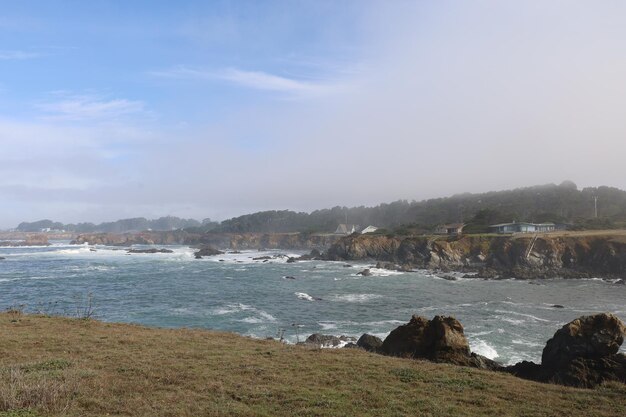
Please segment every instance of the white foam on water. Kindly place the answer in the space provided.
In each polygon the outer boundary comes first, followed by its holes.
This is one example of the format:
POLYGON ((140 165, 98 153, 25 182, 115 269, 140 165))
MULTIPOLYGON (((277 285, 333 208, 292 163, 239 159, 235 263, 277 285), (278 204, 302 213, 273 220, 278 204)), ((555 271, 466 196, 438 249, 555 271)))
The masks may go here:
POLYGON ((479 354, 493 360, 499 356, 499 355, 495 348, 491 345, 485 341, 481 339, 475 339, 469 341, 470 347, 472 352, 479 354))
POLYGON ((276 320, 275 318, 270 315, 266 313, 268 315, 272 318, 270 320, 264 317, 257 317, 251 316, 243 319, 237 321, 250 324, 258 324, 270 322, 275 322, 276 320))
POLYGON ((293 293, 300 299, 310 301, 314 301, 314 298, 311 296, 305 293, 297 292, 293 293))
POLYGON ((215 315, 223 315, 236 313, 238 312, 252 310, 253 307, 245 304, 239 303, 234 304, 228 304, 224 307, 218 308, 211 311, 215 315))
POLYGON ((491 334, 496 330, 488 330, 490 331, 485 331, 474 333, 466 333, 468 337, 478 337, 487 335, 491 334))
POLYGON ((526 323, 526 320, 520 319, 516 319, 505 317, 499 317, 499 320, 503 321, 516 325, 522 325, 526 323))
POLYGON ((327 330, 333 330, 337 328, 337 324, 334 322, 319 322, 318 324, 321 326, 322 330, 326 331, 327 330))
POLYGON ((529 347, 537 348, 541 348, 544 346, 540 343, 517 339, 513 339, 511 342, 514 344, 516 344, 529 347))
POLYGON ((342 295, 334 295, 328 298, 332 301, 344 302, 353 303, 362 303, 367 302, 374 299, 382 298, 384 296, 377 294, 346 294, 342 295))
POLYGON ((382 321, 375 321, 362 323, 360 324, 373 327, 386 326, 390 326, 395 325, 395 326, 399 325, 406 324, 406 321, 396 320, 384 320, 382 321))
POLYGON ((528 318, 535 321, 548 322, 550 322, 550 320, 545 319, 532 315, 513 311, 503 310, 495 310, 496 313, 507 314, 511 314, 519 316, 528 318))
POLYGON ((389 276, 402 275, 406 274, 403 272, 384 269, 374 268, 370 268, 370 273, 374 276, 379 276, 384 277, 389 276))

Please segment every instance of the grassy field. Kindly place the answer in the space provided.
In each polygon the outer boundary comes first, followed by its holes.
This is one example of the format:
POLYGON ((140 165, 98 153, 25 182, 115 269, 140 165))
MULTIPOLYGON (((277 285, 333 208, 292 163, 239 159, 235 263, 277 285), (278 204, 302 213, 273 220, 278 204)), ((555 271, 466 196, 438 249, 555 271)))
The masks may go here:
POLYGON ((74 416, 449 416, 626 416, 626 384, 607 384, 593 391, 534 383, 503 374, 412 360, 385 357, 351 349, 323 350, 287 345, 272 341, 255 340, 231 334, 188 329, 170 330, 75 319, 0 314, 0 417, 74 416))

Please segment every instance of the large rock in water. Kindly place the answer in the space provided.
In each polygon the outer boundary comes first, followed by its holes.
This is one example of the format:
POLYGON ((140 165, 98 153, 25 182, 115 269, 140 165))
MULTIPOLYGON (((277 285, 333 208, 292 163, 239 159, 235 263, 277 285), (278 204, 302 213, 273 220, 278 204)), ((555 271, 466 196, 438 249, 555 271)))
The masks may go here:
POLYGON ((452 317, 436 316, 430 321, 423 317, 414 315, 408 323, 393 330, 384 341, 379 350, 380 353, 392 356, 428 359, 437 362, 442 362, 460 365, 491 369, 500 368, 497 363, 489 359, 470 352, 469 343, 464 335, 463 328, 459 321, 452 317))
POLYGON ((626 383, 626 355, 618 353, 619 349, 626 335, 626 326, 619 318, 612 314, 604 313, 577 318, 559 329, 547 343, 543 351, 541 365, 525 361, 506 368, 506 371, 523 378, 544 382, 549 382, 572 386, 591 388, 606 381, 618 381, 626 383))
POLYGON ((323 348, 335 347, 339 347, 340 345, 355 341, 355 338, 343 335, 339 337, 331 335, 324 335, 317 333, 311 335, 305 340, 304 344, 306 345, 318 347, 323 348))
POLYGON ((224 252, 221 251, 217 249, 210 245, 202 245, 197 252, 194 253, 196 259, 200 259, 204 256, 211 256, 223 254, 224 252))

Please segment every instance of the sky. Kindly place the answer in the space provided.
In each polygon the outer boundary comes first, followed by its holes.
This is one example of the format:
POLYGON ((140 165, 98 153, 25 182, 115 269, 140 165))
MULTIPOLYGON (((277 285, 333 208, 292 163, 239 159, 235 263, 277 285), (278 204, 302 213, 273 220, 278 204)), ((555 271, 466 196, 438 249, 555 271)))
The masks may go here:
POLYGON ((270 209, 311 210, 336 206, 374 205, 399 199, 418 200, 466 192, 481 192, 572 180, 580 187, 604 185, 626 188, 626 24, 626 1, 412 1, 323 0, 261 1, 19 1, 0 1, 0 229, 44 218, 65 222, 110 221, 121 218, 173 216, 220 220, 241 214, 270 209))

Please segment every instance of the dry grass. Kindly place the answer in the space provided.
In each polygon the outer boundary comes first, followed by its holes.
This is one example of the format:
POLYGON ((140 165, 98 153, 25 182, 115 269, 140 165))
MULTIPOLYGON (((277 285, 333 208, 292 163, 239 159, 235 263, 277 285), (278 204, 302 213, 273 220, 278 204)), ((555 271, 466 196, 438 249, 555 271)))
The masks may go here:
POLYGON ((19 322, 12 322, 7 314, 0 314, 0 368, 10 373, 17 369, 24 386, 36 387, 38 381, 46 381, 48 396, 35 389, 22 391, 27 396, 10 404, 11 411, 0 411, 0 417, 84 416, 118 415, 123 416, 452 416, 626 416, 626 384, 607 384, 596 390, 584 390, 529 382, 503 374, 425 362, 379 356, 356 350, 314 350, 267 341, 250 339, 231 334, 186 329, 168 330, 93 321, 24 315, 19 322))
POLYGON ((65 373, 53 374, 48 366, 48 362, 38 364, 35 364, 32 368, 24 366, 20 367, 14 366, 0 370, 0 411, 7 412, 14 410, 35 409, 50 413, 57 413, 66 411, 69 407, 74 396, 77 392, 78 386, 78 379, 73 375, 65 373))

